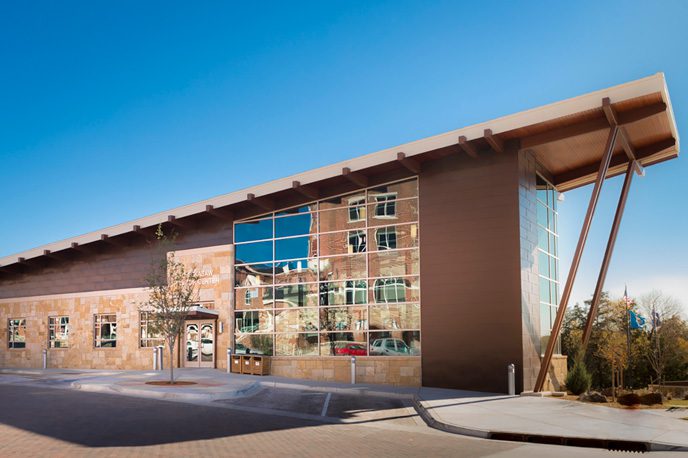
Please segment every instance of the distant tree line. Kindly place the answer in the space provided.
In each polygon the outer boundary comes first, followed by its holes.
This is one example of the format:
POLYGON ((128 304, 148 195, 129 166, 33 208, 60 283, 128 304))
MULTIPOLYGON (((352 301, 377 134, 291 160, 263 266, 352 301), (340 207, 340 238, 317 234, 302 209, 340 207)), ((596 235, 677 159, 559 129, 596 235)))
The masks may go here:
POLYGON ((663 384, 667 381, 688 380, 688 324, 681 314, 680 304, 673 298, 658 291, 654 291, 637 299, 611 299, 607 293, 603 293, 588 346, 584 354, 580 356, 582 335, 591 301, 586 301, 584 307, 578 304, 567 310, 561 336, 562 353, 568 355, 569 371, 573 368, 576 358, 581 357, 592 378, 592 388, 602 389, 615 385, 634 389, 643 388, 650 384, 663 384))

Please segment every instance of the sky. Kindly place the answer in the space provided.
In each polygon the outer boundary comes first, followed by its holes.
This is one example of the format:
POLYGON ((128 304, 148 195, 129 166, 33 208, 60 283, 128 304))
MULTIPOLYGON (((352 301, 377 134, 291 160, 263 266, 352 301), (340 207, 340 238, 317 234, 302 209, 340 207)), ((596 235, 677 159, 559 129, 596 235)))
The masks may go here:
MULTIPOLYGON (((686 1, 471 2, 449 1, 348 1, 316 2, 85 2, 1 2, 0 7, 0 140, 0 252, 2 256, 378 150, 661 72, 665 72, 680 136, 688 126, 688 61, 686 57, 688 6, 686 1)), ((625 283, 634 297, 658 288, 688 305, 687 166, 684 157, 648 168, 646 176, 634 181, 605 288, 614 296, 622 296, 625 283)), ((591 297, 621 184, 618 178, 606 182, 570 303, 591 297)), ((592 187, 567 192, 560 208, 561 281, 565 278, 592 187)))

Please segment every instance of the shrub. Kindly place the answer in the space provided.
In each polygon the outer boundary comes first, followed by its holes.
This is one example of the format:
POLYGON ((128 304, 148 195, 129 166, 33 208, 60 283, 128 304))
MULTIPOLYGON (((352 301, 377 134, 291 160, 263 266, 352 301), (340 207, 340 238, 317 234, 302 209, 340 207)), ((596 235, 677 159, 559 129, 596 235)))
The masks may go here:
POLYGON ((647 393, 640 396, 640 403, 644 405, 649 405, 662 404, 663 402, 661 393, 647 393))
POLYGON ((577 395, 586 392, 590 389, 592 378, 591 374, 588 371, 582 358, 576 357, 574 365, 572 369, 568 374, 566 378, 566 387, 572 394, 577 395))
POLYGON ((617 398, 617 402, 621 405, 626 406, 632 406, 640 404, 641 400, 640 396, 635 393, 627 393, 622 395, 617 398))

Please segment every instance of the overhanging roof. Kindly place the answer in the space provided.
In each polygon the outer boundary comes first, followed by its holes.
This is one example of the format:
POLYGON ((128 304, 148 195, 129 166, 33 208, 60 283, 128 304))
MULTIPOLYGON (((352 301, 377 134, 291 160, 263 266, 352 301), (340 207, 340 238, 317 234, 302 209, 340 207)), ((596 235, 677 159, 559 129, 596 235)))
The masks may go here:
MULTIPOLYGON (((679 139, 667 87, 662 72, 652 76, 576 97, 390 148, 355 158, 177 208, 1 258, 0 268, 60 251, 95 242, 102 241, 140 229, 238 204, 295 188, 305 189, 322 181, 346 174, 351 179, 369 169, 389 163, 397 164, 415 171, 427 160, 446 154, 467 154, 477 157, 483 154, 510 154, 523 149, 532 151, 538 160, 551 174, 555 184, 561 192, 594 182, 609 129, 609 123, 602 107, 602 100, 608 98, 633 148, 639 163, 646 166, 677 157, 679 152, 679 139)), ((628 160, 620 144, 615 151, 608 175, 612 176, 623 172, 628 160)))

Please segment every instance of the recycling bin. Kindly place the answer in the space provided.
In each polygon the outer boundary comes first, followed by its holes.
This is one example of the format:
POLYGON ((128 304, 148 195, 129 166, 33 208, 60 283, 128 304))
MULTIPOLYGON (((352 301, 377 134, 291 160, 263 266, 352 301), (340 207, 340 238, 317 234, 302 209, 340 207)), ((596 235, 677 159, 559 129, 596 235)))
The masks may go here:
POLYGON ((242 365, 242 356, 240 355, 232 355, 231 358, 231 369, 230 369, 232 373, 241 373, 242 365))
POLYGON ((269 375, 270 363, 270 358, 266 356, 252 356, 251 361, 252 375, 269 375))

